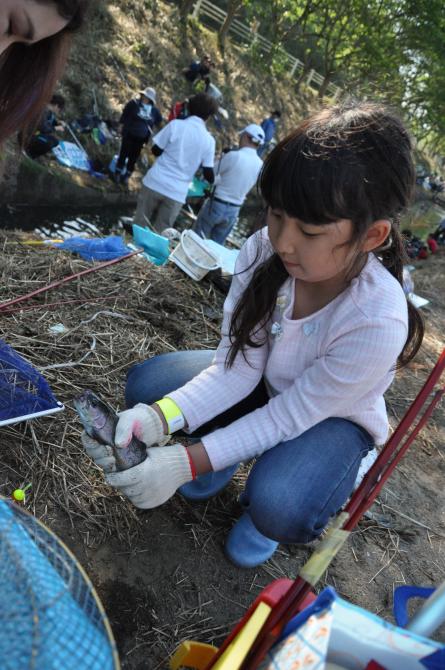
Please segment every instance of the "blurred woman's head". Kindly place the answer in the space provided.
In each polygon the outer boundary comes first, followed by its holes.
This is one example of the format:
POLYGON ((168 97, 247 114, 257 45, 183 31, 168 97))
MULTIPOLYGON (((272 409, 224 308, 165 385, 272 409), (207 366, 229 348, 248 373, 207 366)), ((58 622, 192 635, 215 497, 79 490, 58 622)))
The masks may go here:
POLYGON ((62 72, 68 52, 71 33, 81 26, 89 0, 0 0, 0 143, 10 135, 19 130, 26 131, 38 118, 44 106, 50 99, 56 83, 62 72))

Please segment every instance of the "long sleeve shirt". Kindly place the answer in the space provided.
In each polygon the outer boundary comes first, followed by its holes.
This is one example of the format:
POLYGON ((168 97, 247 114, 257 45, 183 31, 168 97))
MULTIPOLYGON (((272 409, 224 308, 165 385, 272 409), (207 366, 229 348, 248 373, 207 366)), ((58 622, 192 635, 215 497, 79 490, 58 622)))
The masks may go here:
POLYGON ((407 303, 402 287, 374 255, 370 253, 363 269, 344 291, 322 309, 303 319, 292 319, 293 304, 299 281, 289 277, 280 288, 273 317, 252 336, 262 346, 246 348, 244 356, 239 352, 231 368, 225 368, 226 355, 230 347, 229 330, 233 310, 258 265, 273 253, 265 228, 247 240, 239 255, 230 291, 225 302, 221 340, 211 366, 182 387, 169 395, 181 408, 191 432, 250 394, 263 376, 271 398, 267 404, 232 423, 207 435, 202 440, 214 470, 257 456, 280 443, 297 437, 320 422, 331 417, 345 418, 365 428, 379 445, 387 439, 388 423, 383 395, 393 379, 396 361, 406 341, 408 329, 407 303))

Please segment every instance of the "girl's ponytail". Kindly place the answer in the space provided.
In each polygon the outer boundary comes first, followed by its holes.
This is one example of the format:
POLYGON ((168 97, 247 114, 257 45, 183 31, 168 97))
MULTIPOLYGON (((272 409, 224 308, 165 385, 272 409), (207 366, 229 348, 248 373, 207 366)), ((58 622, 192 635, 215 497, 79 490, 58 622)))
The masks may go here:
MULTIPOLYGON (((399 224, 398 217, 395 217, 390 234, 390 244, 379 252, 377 254, 383 264, 399 282, 403 286, 403 265, 409 261, 406 253, 402 237, 399 228, 399 224)), ((418 309, 407 298, 408 308, 408 334, 406 342, 397 362, 397 370, 403 367, 412 360, 420 348, 424 334, 424 324, 423 319, 418 309)))

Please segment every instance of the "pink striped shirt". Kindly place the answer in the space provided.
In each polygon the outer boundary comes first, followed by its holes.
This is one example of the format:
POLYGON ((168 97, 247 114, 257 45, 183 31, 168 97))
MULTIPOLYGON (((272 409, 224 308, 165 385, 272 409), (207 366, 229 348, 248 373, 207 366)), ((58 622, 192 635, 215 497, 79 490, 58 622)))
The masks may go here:
POLYGON ((289 277, 280 288, 274 315, 255 336, 257 340, 266 339, 260 348, 247 348, 246 359, 239 352, 231 369, 225 369, 224 364, 230 344, 228 334, 232 312, 258 264, 273 253, 265 227, 246 241, 239 255, 231 287, 224 305, 222 337, 211 366, 182 387, 169 395, 180 407, 187 421, 190 432, 248 396, 264 376, 270 397, 269 403, 202 439, 214 470, 257 456, 280 443, 297 437, 313 426, 330 417, 344 418, 363 426, 379 445, 387 440, 388 422, 383 395, 393 380, 395 363, 406 341, 408 329, 407 303, 402 287, 373 254, 369 254, 367 262, 361 272, 340 295, 320 310, 303 319, 292 319, 294 294, 299 282, 289 277), (261 256, 257 258, 258 242, 261 242, 261 256))

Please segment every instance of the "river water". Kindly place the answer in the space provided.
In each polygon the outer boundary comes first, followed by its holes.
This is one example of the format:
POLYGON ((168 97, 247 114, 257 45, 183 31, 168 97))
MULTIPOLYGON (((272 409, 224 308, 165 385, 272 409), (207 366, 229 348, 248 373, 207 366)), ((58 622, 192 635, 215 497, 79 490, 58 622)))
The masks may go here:
MULTIPOLYGON (((8 230, 20 230, 28 232, 34 232, 43 238, 58 238, 65 239, 72 236, 97 236, 113 234, 122 234, 124 230, 122 223, 134 214, 135 205, 127 206, 118 206, 94 208, 44 206, 38 207, 14 206, 7 205, 0 207, 0 219, 2 228, 8 230)), ((241 244, 251 232, 258 215, 258 209, 249 207, 243 211, 243 215, 231 233, 230 239, 237 246, 241 244)), ((177 222, 176 227, 180 230, 191 226, 191 219, 180 215, 177 222)))
POLYGON ((7 205, 0 208, 0 221, 3 229, 17 229, 30 232, 35 232, 45 237, 63 236, 83 234, 96 235, 122 231, 120 220, 122 216, 131 216, 134 211, 134 206, 115 206, 91 208, 73 207, 24 207, 7 205))
MULTIPOLYGON (((49 206, 32 207, 4 205, 0 207, 0 221, 3 229, 16 229, 36 233, 44 238, 55 237, 65 238, 77 235, 97 236, 111 234, 121 234, 123 230, 122 219, 133 215, 135 206, 113 206, 92 208, 49 206)), ((414 204, 402 221, 402 227, 410 228, 414 234, 424 238, 437 227, 439 221, 445 217, 445 210, 430 201, 420 201, 414 204)), ((261 210, 259 203, 242 208, 241 216, 229 239, 238 246, 251 234, 259 220, 261 210)), ((191 225, 191 218, 180 215, 176 227, 180 230, 191 225)))

